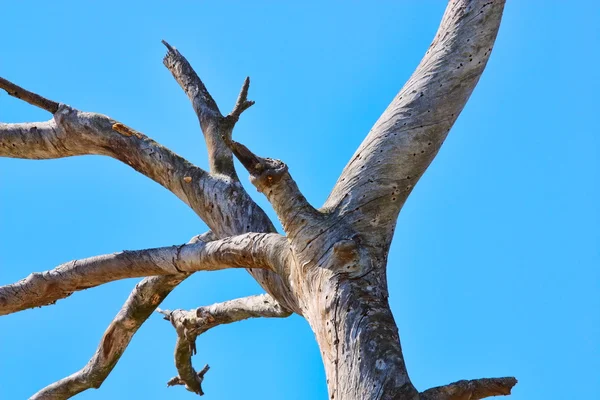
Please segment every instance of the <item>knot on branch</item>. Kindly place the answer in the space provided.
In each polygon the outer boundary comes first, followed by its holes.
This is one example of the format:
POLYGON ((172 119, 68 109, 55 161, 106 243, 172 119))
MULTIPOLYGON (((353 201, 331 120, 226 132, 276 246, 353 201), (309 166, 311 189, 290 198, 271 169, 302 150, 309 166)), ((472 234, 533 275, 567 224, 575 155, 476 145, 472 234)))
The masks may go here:
POLYGON ((204 307, 200 307, 195 311, 173 310, 175 311, 157 309, 157 312, 162 314, 164 319, 171 322, 175 329, 179 338, 184 340, 188 345, 191 355, 196 355, 197 353, 196 340, 198 336, 213 327, 217 325, 216 320, 211 313, 204 309, 204 307))
POLYGON ((270 158, 263 158, 256 155, 245 146, 228 138, 223 137, 225 142, 234 154, 247 170, 250 174, 250 179, 253 184, 259 191, 263 191, 267 188, 272 186, 279 182, 284 175, 288 172, 288 168, 286 164, 279 160, 270 158))

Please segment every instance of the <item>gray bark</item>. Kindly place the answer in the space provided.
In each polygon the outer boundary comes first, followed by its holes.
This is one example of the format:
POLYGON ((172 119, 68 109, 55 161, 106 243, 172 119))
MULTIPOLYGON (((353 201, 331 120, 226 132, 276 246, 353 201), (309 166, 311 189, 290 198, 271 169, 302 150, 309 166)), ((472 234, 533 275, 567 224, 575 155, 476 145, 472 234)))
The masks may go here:
POLYGON ((347 400, 364 399, 475 399, 508 394, 517 381, 512 377, 462 381, 420 392, 411 383, 402 353, 398 331, 389 307, 386 274, 388 252, 398 215, 408 195, 433 160, 484 71, 500 25, 505 0, 450 0, 435 39, 411 78, 381 116, 345 168, 324 205, 319 210, 307 202, 284 162, 257 156, 245 146, 233 140, 233 130, 242 113, 255 103, 248 100, 249 78, 244 83, 233 111, 224 117, 209 92, 184 56, 168 43, 164 63, 191 101, 207 144, 210 171, 204 171, 134 129, 103 115, 83 112, 32 93, 2 78, 0 86, 12 95, 53 114, 51 121, 36 123, 0 124, 0 156, 35 159, 46 159, 91 154, 106 155, 125 163, 166 188, 187 204, 208 225, 212 233, 180 246, 121 253, 73 262, 0 288, 0 314, 50 303, 75 291, 125 277, 154 275, 139 284, 107 330, 94 356, 82 370, 37 392, 34 399, 65 399, 89 388, 101 386, 136 331, 172 289, 193 272, 244 266, 268 294, 235 300, 190 311, 161 311, 177 331, 175 362, 178 374, 168 382, 202 395, 201 383, 209 366, 197 372, 192 365, 196 337, 211 327, 253 317, 287 317, 292 311, 304 317, 313 329, 322 355, 330 398, 347 400), (284 228, 286 237, 276 234, 272 223, 241 186, 232 160, 235 155, 250 173, 251 182, 268 198, 284 228))

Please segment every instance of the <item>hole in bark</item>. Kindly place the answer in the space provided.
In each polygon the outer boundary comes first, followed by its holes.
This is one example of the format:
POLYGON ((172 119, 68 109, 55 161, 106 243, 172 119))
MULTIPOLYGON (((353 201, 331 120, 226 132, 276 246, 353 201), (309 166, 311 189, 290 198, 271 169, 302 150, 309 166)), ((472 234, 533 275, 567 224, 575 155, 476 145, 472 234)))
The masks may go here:
POLYGON ((396 197, 392 197, 392 201, 395 201, 396 199, 396 197))
POLYGON ((424 94, 422 91, 420 94, 420 97, 423 97, 424 95, 424 94))
POLYGON ((422 150, 421 149, 421 153, 424 153, 426 151, 422 150))
POLYGON ((430 146, 432 143, 433 142, 428 142, 428 146, 430 146))

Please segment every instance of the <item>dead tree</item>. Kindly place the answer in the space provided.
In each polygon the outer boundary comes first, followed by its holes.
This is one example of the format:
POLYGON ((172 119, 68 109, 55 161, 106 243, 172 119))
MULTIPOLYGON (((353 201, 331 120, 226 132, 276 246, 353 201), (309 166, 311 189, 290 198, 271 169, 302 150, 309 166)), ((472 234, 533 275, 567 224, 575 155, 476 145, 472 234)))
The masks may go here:
POLYGON ((437 34, 413 75, 381 116, 348 163, 323 206, 317 209, 308 203, 282 161, 260 157, 232 138, 233 128, 243 112, 255 103, 248 100, 249 79, 245 80, 233 111, 224 116, 211 96, 182 53, 165 42, 167 49, 164 63, 191 101, 207 144, 210 172, 199 168, 142 133, 105 115, 83 111, 45 98, 0 78, 0 87, 13 96, 51 113, 53 118, 46 122, 0 124, 0 156, 29 159, 48 159, 91 154, 111 156, 165 187, 189 206, 211 229, 180 246, 130 251, 72 261, 42 273, 32 273, 21 281, 0 287, 0 315, 51 304, 73 293, 118 279, 144 276, 105 332, 93 357, 81 370, 38 391, 31 399, 67 399, 86 389, 99 387, 119 360, 136 331, 177 285, 196 271, 244 267, 268 293, 190 310, 160 311, 178 332, 174 361, 179 375, 170 380, 168 385, 182 385, 201 396, 201 384, 208 367, 197 373, 191 362, 197 336, 218 325, 256 317, 286 317, 295 312, 307 320, 315 334, 325 368, 330 399, 475 399, 509 394, 516 381, 513 377, 462 381, 419 392, 410 381, 403 358, 398 331, 387 301, 386 261, 398 214, 412 189, 433 160, 476 85, 486 65, 498 31, 505 0, 450 0, 437 34), (268 198, 282 224, 286 236, 278 234, 270 220, 245 191, 234 168, 233 155, 246 167, 253 185, 268 198))

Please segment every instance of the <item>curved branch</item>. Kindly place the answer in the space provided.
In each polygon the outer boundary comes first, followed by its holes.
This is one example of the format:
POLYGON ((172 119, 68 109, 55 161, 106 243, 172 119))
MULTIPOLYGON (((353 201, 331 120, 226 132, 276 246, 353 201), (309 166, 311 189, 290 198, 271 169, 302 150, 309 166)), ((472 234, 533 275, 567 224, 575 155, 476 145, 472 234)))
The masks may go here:
POLYGON ((408 195, 434 158, 453 124, 462 110, 482 74, 490 55, 499 28, 505 0, 457 0, 449 2, 439 29, 432 44, 414 73, 376 123, 343 171, 324 206, 356 226, 359 232, 368 233, 369 240, 373 243, 388 245, 391 239, 397 216, 408 195))
POLYGON ((267 294, 262 294, 228 301, 198 308, 190 311, 178 310, 171 311, 167 310, 157 310, 171 322, 177 331, 178 337, 175 352, 175 362, 178 372, 178 376, 169 380, 175 384, 185 384, 187 389, 200 395, 204 394, 201 387, 202 377, 192 366, 191 358, 196 352, 196 337, 217 325, 227 324, 251 318, 263 317, 268 318, 281 318, 288 317, 292 313, 282 308, 277 301, 267 294))
POLYGON ((70 398, 81 392, 91 388, 99 388, 115 366, 136 332, 172 290, 188 276, 188 274, 161 276, 146 278, 136 285, 121 309, 106 330, 92 358, 81 370, 44 388, 32 396, 29 400, 61 400, 70 398))
MULTIPOLYGON (((141 133, 102 114, 82 112, 61 103, 57 109, 52 120, 44 122, 0 124, 0 157, 32 159, 52 159, 83 155, 105 155, 119 160, 160 184, 172 192, 197 212, 209 213, 198 203, 204 204, 205 196, 213 193, 204 193, 203 188, 218 186, 220 182, 190 162, 141 133)), ((14 84, 2 79, 0 87, 7 90, 14 84)))
POLYGON ((512 388, 516 385, 517 381, 514 377, 506 377, 504 378, 490 378, 471 380, 462 380, 443 386, 432 388, 425 391, 420 394, 420 400, 477 400, 489 397, 510 395, 512 388))
POLYGON ((136 277, 159 275, 174 275, 199 271, 211 271, 229 268, 257 268, 275 271, 282 270, 288 250, 287 240, 277 234, 250 233, 206 243, 201 241, 190 244, 134 251, 127 251, 68 262, 52 270, 41 273, 32 273, 26 278, 16 283, 0 287, 0 316, 26 309, 50 304, 69 296, 74 292, 117 280, 136 277))

